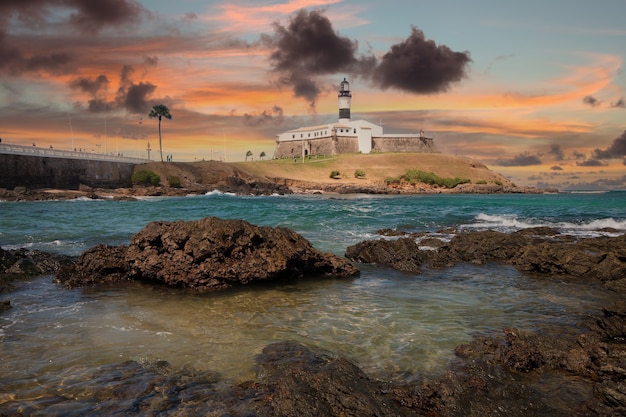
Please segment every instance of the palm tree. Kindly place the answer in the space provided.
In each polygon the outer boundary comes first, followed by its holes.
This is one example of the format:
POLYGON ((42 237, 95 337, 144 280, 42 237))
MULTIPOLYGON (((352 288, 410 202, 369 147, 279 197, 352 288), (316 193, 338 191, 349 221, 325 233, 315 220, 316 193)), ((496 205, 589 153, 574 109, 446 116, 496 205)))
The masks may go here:
POLYGON ((266 154, 263 150, 260 154, 260 159, 263 160, 265 158, 266 154))
POLYGON ((248 157, 251 157, 253 154, 249 149, 246 153, 245 161, 247 162, 248 157))
POLYGON ((163 162, 162 148, 161 127, 161 121, 163 117, 168 119, 172 119, 170 112, 168 107, 162 104, 159 104, 154 106, 151 110, 149 114, 149 118, 158 118, 159 124, 158 123, 159 138, 159 142, 160 154, 161 162, 163 162))

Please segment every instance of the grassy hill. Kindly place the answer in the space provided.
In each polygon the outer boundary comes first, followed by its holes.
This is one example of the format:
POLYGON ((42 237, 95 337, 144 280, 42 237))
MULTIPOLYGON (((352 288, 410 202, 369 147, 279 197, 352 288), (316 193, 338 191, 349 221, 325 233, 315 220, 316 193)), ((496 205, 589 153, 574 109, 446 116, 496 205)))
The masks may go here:
POLYGON ((509 187, 511 182, 500 174, 489 169, 483 164, 475 160, 443 154, 409 153, 378 153, 374 154, 345 154, 323 159, 298 159, 296 163, 290 159, 225 163, 213 161, 163 163, 156 162, 140 165, 136 169, 146 169, 156 172, 161 178, 162 184, 167 185, 167 177, 176 176, 181 180, 182 186, 188 189, 205 187, 225 181, 229 177, 236 176, 246 180, 272 182, 303 189, 329 188, 325 186, 384 187, 386 179, 401 177, 408 169, 432 172, 442 178, 453 178, 457 177, 470 180, 472 184, 501 184, 509 187), (358 169, 365 174, 363 178, 356 178, 355 173, 358 169), (339 175, 335 178, 329 177, 332 171, 338 171, 339 175))
POLYGON ((415 169, 434 173, 443 178, 452 178, 456 177, 469 179, 473 183, 480 182, 510 184, 508 180, 500 174, 490 170, 483 164, 477 161, 445 154, 407 153, 380 153, 376 154, 346 154, 326 159, 306 159, 303 164, 300 158, 295 164, 293 160, 276 160, 234 163, 233 165, 245 172, 256 176, 274 179, 278 178, 313 183, 321 183, 337 182, 362 185, 366 184, 379 185, 383 184, 386 178, 399 176, 405 173, 407 169, 415 169), (365 174, 365 178, 357 179, 354 174, 357 170, 362 170, 365 174), (333 171, 340 172, 340 178, 335 180, 331 179, 329 174, 333 171))

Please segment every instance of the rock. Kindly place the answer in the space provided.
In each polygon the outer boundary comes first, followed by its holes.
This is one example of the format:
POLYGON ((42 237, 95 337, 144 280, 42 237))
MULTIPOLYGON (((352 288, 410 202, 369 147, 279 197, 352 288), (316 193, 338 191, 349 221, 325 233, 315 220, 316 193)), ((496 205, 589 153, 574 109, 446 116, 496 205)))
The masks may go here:
POLYGON ((428 260, 428 256, 426 252, 420 250, 418 245, 413 238, 400 238, 395 240, 389 240, 381 239, 362 242, 347 248, 346 253, 346 257, 357 262, 382 264, 404 272, 420 272, 422 264, 428 260))
MULTIPOLYGON (((458 233, 447 243, 428 245, 437 250, 421 250, 413 240, 406 237, 395 240, 374 240, 362 242, 347 248, 346 257, 357 262, 384 264, 399 270, 409 272, 420 272, 420 266, 426 264, 431 267, 439 268, 452 266, 461 261, 480 265, 490 262, 510 263, 520 270, 529 273, 559 275, 598 279, 604 282, 606 286, 619 291, 626 291, 626 236, 589 238, 577 239, 571 236, 562 236, 554 229, 541 227, 528 229, 508 234, 490 230, 458 233)), ((431 242, 428 238, 421 242, 431 242)))
POLYGON ((408 410, 401 407, 385 392, 382 385, 372 380, 360 369, 346 358, 338 357, 327 352, 314 351, 299 343, 291 341, 273 343, 264 348, 261 354, 256 357, 259 368, 260 383, 267 386, 270 393, 270 405, 274 416, 328 417, 395 416, 409 415, 408 410))
POLYGON ((0 293, 9 291, 13 288, 11 282, 16 280, 25 279, 40 275, 53 274, 60 270, 62 266, 71 262, 69 256, 50 254, 38 251, 34 251, 22 248, 14 250, 5 250, 0 247, 0 293))
POLYGON ((233 286, 265 281, 293 279, 314 275, 345 277, 358 275, 358 270, 344 258, 316 250, 306 239, 290 229, 256 226, 241 220, 226 220, 210 217, 195 221, 151 222, 141 231, 132 237, 128 247, 99 245, 82 254, 73 270, 65 270, 57 278, 71 286, 101 282, 117 282, 130 279, 157 282, 173 286, 191 288, 203 291, 225 289, 233 286))

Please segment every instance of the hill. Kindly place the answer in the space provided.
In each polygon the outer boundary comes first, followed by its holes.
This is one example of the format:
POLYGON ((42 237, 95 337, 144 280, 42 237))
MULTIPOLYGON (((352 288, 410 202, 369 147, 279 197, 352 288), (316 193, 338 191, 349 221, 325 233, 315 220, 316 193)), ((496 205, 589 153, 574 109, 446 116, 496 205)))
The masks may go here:
POLYGON ((378 153, 376 154, 345 154, 323 159, 293 160, 289 159, 225 163, 214 161, 207 161, 183 163, 168 163, 154 162, 138 166, 136 169, 148 169, 157 173, 162 179, 162 184, 167 185, 167 177, 176 176, 181 180, 181 185, 188 190, 215 189, 238 191, 231 189, 238 183, 255 184, 271 184, 286 187, 295 192, 374 192, 378 193, 393 192, 448 192, 452 191, 422 184, 412 185, 405 181, 390 187, 385 180, 389 178, 398 178, 410 169, 431 172, 442 178, 460 178, 469 180, 469 184, 463 184, 451 192, 503 192, 519 191, 502 175, 489 169, 482 163, 466 158, 443 154, 411 153, 378 153), (366 175, 358 179, 354 176, 358 169, 366 175), (340 173, 334 179, 329 176, 334 170, 340 173))
POLYGON ((413 169, 431 172, 443 178, 453 178, 457 177, 470 180, 474 184, 478 182, 495 183, 510 185, 509 181, 499 173, 489 170, 485 165, 477 161, 445 154, 425 153, 379 153, 375 154, 345 154, 325 159, 307 159, 303 164, 300 158, 296 164, 293 160, 279 160, 263 161, 233 164, 238 168, 251 174, 277 180, 287 180, 291 185, 304 184, 336 184, 363 186, 385 186, 385 179, 402 175, 409 169, 413 169), (354 178, 356 170, 362 170, 366 175, 362 178, 354 178), (331 179, 329 174, 333 171, 338 171, 341 175, 336 179, 331 179))

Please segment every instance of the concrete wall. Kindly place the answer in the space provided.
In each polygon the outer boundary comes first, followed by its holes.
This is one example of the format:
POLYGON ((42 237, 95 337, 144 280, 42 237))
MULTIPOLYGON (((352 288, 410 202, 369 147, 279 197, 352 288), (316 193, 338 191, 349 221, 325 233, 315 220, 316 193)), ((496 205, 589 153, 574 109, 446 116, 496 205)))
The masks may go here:
POLYGON ((18 186, 22 186, 30 188, 45 188, 78 189, 80 183, 94 187, 132 187, 131 178, 135 164, 122 162, 101 161, 43 157, 8 154, 0 154, 0 188, 12 189, 18 186))

